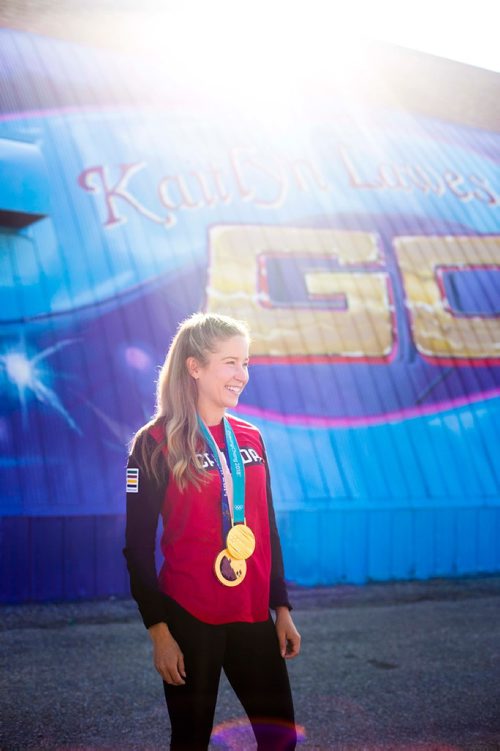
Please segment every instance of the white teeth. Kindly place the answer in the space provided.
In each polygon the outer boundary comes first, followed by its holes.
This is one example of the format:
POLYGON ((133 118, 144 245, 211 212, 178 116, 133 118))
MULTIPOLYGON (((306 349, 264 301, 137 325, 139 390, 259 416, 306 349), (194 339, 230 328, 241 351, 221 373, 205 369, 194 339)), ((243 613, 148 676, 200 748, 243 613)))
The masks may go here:
POLYGON ((240 391, 241 390, 235 387, 226 386, 227 389, 233 393, 239 395, 240 391))

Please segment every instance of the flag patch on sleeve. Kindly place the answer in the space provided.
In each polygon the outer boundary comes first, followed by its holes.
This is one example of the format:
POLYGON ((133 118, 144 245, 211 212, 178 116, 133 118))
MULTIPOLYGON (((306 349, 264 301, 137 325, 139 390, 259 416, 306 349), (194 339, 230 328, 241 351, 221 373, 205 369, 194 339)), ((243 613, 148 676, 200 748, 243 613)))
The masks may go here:
POLYGON ((127 468, 126 475, 126 493, 137 493, 139 490, 139 468, 127 468))

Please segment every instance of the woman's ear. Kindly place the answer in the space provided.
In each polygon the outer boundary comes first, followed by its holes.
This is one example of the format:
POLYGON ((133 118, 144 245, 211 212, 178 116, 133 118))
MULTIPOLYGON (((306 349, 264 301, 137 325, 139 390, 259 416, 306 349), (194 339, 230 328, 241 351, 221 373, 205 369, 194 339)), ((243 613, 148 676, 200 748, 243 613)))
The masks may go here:
POLYGON ((186 366, 189 374, 195 379, 199 379, 199 373, 200 367, 198 362, 196 358, 191 356, 186 359, 186 366))

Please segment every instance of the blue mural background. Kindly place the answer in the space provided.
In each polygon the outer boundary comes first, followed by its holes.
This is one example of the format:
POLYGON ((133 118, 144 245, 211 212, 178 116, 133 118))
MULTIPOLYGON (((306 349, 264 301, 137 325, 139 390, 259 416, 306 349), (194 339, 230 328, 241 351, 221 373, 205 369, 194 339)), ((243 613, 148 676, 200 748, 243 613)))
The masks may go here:
POLYGON ((500 337, 499 134, 338 98, 311 97, 307 107, 298 106, 292 121, 239 113, 194 94, 182 96, 168 80, 161 85, 130 58, 25 33, 3 30, 0 51, 0 275, 2 286, 0 328, 1 598, 8 601, 125 594, 128 585, 121 556, 124 504, 123 483, 127 441, 152 412, 155 375, 179 321, 195 310, 212 308, 255 318, 257 333, 250 381, 238 411, 262 428, 271 460, 274 492, 289 579, 307 585, 499 571, 500 515, 500 337), (442 268, 443 298, 452 311, 453 321, 427 302, 426 280, 421 289, 407 276, 401 238, 419 238, 416 252, 432 278, 442 268), (414 316, 428 304, 449 354, 418 344, 426 333, 414 316), (354 299, 366 306, 364 324, 353 318, 351 338, 342 349, 332 344, 335 331, 355 308, 354 299), (266 349, 265 332, 281 328, 284 314, 291 332, 283 350, 266 349), (225 278, 224 258, 242 268, 241 285, 253 285, 250 293, 239 292, 239 278, 225 278), (314 347, 307 331, 331 318, 331 331, 314 347), (381 291, 372 306, 361 285, 369 276, 381 291), (359 349, 360 327, 372 331, 373 351, 359 349), (259 236, 255 269, 245 270, 255 231, 259 236), (374 251, 360 261, 359 232, 374 251), (433 264, 450 246, 455 261, 433 264), (327 285, 327 294, 311 293, 314 281, 327 285), (470 329, 446 329, 460 319, 470 322, 470 329), (230 250, 220 250, 220 230, 227 234, 230 250), (321 248, 312 252, 308 236, 321 248))

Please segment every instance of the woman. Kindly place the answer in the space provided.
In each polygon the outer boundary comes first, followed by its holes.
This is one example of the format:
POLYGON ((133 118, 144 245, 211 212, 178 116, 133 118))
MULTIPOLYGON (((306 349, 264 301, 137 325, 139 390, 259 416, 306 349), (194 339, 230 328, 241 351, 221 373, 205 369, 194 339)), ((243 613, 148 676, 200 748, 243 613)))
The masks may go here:
POLYGON ((156 416, 135 435, 127 469, 127 517, 125 554, 131 582, 131 590, 152 640, 155 667, 162 677, 172 731, 170 751, 207 749, 212 729, 220 674, 222 667, 250 719, 260 751, 288 751, 296 746, 293 704, 284 658, 293 658, 300 650, 300 636, 292 621, 284 577, 281 548, 275 520, 266 455, 261 437, 256 427, 225 412, 235 407, 248 380, 249 336, 245 324, 225 316, 197 313, 180 324, 158 378, 156 416), (164 522, 161 545, 164 561, 158 578, 155 567, 155 538, 159 514, 164 522), (270 616, 269 608, 275 609, 275 623, 270 616))

